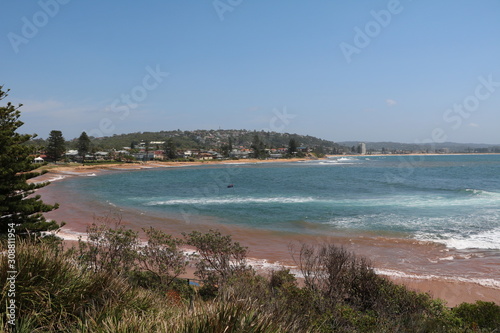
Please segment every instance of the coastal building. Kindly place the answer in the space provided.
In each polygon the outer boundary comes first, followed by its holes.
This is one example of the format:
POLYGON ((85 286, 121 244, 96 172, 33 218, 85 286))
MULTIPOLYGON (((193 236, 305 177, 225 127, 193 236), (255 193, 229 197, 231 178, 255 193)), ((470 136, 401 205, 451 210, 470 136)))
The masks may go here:
POLYGON ((366 144, 364 143, 360 143, 358 146, 358 153, 362 155, 366 155, 366 144))
POLYGON ((212 154, 208 153, 200 153, 198 156, 199 159, 202 160, 212 160, 214 158, 212 154))
POLYGON ((80 157, 77 150, 68 150, 65 154, 66 158, 70 159, 71 161, 75 161, 79 159, 80 157))
POLYGON ((237 159, 247 158, 249 157, 250 151, 249 149, 233 149, 229 154, 230 157, 233 158, 239 158, 237 159))
POLYGON ((109 152, 99 151, 94 154, 95 155, 95 159, 98 160, 104 160, 109 159, 109 152))

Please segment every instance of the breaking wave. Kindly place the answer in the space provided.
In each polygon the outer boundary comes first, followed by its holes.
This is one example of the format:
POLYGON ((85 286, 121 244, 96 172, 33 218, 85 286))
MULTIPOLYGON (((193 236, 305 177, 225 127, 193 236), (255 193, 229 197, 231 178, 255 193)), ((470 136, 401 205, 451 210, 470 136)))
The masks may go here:
POLYGON ((161 205, 165 206, 174 205, 214 205, 237 204, 259 203, 266 204, 266 203, 281 204, 306 203, 315 201, 315 199, 311 197, 264 197, 260 198, 254 197, 241 197, 237 198, 232 197, 228 198, 202 198, 180 199, 176 199, 161 201, 152 201, 145 204, 145 205, 150 206, 156 206, 161 205))

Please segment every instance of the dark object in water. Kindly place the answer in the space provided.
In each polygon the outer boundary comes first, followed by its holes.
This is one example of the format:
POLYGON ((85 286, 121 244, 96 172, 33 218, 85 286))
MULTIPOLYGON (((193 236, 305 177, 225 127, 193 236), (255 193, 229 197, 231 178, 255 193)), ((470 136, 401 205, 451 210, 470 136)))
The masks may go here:
POLYGON ((232 188, 235 186, 232 184, 230 184, 226 187, 228 188, 232 188))

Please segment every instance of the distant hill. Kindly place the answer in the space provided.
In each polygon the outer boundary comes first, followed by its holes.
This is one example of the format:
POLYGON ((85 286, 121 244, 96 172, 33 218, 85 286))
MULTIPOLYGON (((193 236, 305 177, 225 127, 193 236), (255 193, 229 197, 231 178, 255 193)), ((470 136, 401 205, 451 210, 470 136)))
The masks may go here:
MULTIPOLYGON (((240 146, 249 148, 252 144, 255 135, 258 135, 260 139, 264 142, 267 148, 275 148, 288 147, 290 140, 295 139, 298 145, 313 148, 317 148, 321 147, 327 153, 332 153, 337 152, 343 148, 340 145, 334 142, 307 135, 271 132, 242 130, 222 130, 217 130, 171 131, 149 132, 139 132, 126 134, 114 135, 109 137, 95 138, 91 138, 92 143, 100 149, 121 149, 124 147, 130 147, 146 141, 165 141, 171 138, 179 149, 216 149, 228 144, 230 139, 234 148, 240 146)), ((77 138, 68 142, 68 146, 76 146, 77 138)))
MULTIPOLYGON (((447 150, 450 152, 471 152, 484 150, 493 151, 496 149, 500 152, 500 145, 468 143, 456 143, 450 142, 427 144, 415 144, 391 142, 365 142, 367 151, 379 151, 385 150, 390 152, 393 151, 424 151, 447 150)), ((360 141, 345 141, 338 144, 350 147, 359 145, 360 141)))
MULTIPOLYGON (((351 141, 335 142, 307 135, 259 131, 253 131, 242 129, 235 129, 225 130, 219 129, 217 130, 205 130, 183 131, 179 130, 152 132, 138 132, 98 138, 90 137, 95 150, 106 150, 113 149, 120 150, 126 147, 132 147, 142 142, 161 142, 172 139, 178 149, 200 149, 204 150, 219 149, 228 144, 230 140, 234 148, 241 147, 250 148, 256 134, 267 148, 281 148, 288 147, 290 140, 294 139, 299 147, 308 147, 328 154, 349 153, 356 150, 361 141, 351 141)), ((500 153, 500 145, 468 143, 456 143, 450 142, 430 144, 420 144, 389 142, 365 142, 368 153, 421 152, 445 152, 456 153, 479 152, 493 152, 500 153)), ((45 139, 37 138, 28 143, 37 147, 46 147, 47 143, 45 139)), ((67 149, 76 149, 77 138, 67 141, 67 149)), ((156 144, 158 149, 164 149, 163 145, 156 144)))

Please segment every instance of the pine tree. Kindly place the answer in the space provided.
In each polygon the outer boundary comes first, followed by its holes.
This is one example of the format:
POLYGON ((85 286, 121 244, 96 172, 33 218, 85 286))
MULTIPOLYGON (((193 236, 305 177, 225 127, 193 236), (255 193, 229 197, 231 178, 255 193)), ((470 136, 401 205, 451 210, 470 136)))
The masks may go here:
POLYGON ((288 153, 291 154, 297 153, 297 143, 295 139, 293 137, 289 142, 288 153))
POLYGON ((56 130, 52 130, 49 135, 46 154, 49 159, 55 162, 56 162, 62 158, 60 157, 64 154, 65 150, 65 141, 61 131, 56 130))
POLYGON ((82 163, 83 161, 84 163, 86 154, 88 154, 91 150, 91 142, 86 132, 82 132, 82 133, 79 138, 78 141, 77 145, 78 153, 82 158, 82 163))
POLYGON ((253 149, 254 153, 254 158, 261 159, 265 158, 266 157, 265 146, 260 137, 256 134, 255 133, 251 147, 253 149))
MULTIPOLYGON (((22 105, 16 107, 9 102, 6 106, 0 106, 0 234, 6 234, 9 229, 15 228, 17 236, 30 233, 37 235, 44 231, 58 230, 64 223, 60 225, 54 221, 46 221, 42 213, 51 211, 58 208, 57 204, 49 205, 42 202, 39 195, 30 196, 36 190, 49 184, 48 182, 27 184, 27 180, 37 176, 42 173, 32 171, 38 167, 32 163, 34 156, 30 156, 31 148, 24 144, 37 135, 20 134, 15 131, 24 123, 19 120, 20 114, 19 110, 22 105)), ((0 101, 5 98, 9 90, 4 92, 0 85, 0 101)))
POLYGON ((169 138, 165 144, 165 154, 168 159, 176 159, 177 157, 177 148, 172 138, 169 138))

